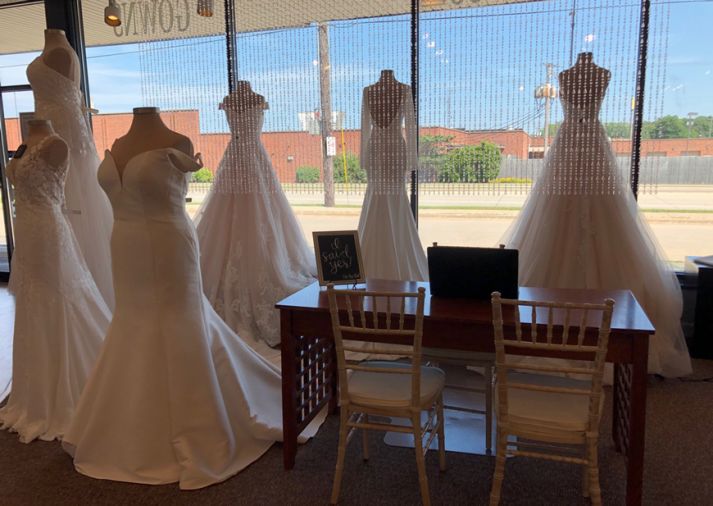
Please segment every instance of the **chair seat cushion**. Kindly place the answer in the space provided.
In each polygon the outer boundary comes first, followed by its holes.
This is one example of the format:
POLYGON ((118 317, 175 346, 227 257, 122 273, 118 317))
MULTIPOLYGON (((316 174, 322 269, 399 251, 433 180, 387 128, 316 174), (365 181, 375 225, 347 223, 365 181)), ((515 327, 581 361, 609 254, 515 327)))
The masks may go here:
MULTIPOLYGON (((379 407, 409 407, 411 402, 411 387, 412 375, 406 374, 359 371, 353 371, 348 380, 349 396, 351 402, 361 405, 379 407)), ((420 406, 426 407, 434 402, 443 389, 445 382, 445 373, 439 368, 421 366, 420 406)), ((368 361, 361 365, 383 368, 393 368, 410 369, 411 365, 407 363, 380 361, 368 361)))
MULTIPOLYGON (((534 391, 508 387, 508 412, 510 422, 520 424, 544 426, 557 430, 576 431, 586 430, 588 421, 589 396, 584 395, 534 391)), ((592 382, 563 377, 541 374, 509 373, 508 378, 508 383, 521 383, 544 386, 589 389, 592 382)), ((604 393, 602 392, 599 409, 600 415, 602 410, 604 401, 604 393)))

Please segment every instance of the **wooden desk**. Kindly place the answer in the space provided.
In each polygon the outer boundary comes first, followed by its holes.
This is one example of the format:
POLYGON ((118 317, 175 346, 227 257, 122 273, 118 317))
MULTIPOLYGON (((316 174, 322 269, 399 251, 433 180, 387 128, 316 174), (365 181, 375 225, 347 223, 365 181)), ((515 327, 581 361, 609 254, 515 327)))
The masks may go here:
MULTIPOLYGON (((613 315, 607 360, 615 364, 612 434, 616 448, 627 457, 627 504, 641 504, 644 455, 648 342, 654 328, 631 292, 627 290, 614 291, 553 289, 521 287, 519 299, 601 303, 608 296, 616 301, 613 315)), ((314 283, 275 305, 280 310, 282 363, 284 462, 285 469, 294 468, 298 436, 319 411, 328 403, 332 409, 336 408, 336 362, 326 290, 314 283)), ((423 346, 482 352, 494 352, 490 301, 431 298, 428 283, 369 280, 367 289, 383 291, 415 291, 420 286, 426 287, 423 346)), ((523 320, 529 316, 523 313, 523 320)))

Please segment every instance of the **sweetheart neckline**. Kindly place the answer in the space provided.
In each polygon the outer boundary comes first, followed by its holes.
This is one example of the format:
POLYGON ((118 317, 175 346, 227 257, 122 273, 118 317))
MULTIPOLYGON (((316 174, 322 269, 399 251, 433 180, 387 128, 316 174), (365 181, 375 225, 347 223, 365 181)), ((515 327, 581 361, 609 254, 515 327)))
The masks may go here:
MULTIPOLYGON (((133 161, 141 156, 159 151, 172 151, 190 159, 192 162, 197 163, 195 158, 176 148, 172 147, 165 147, 163 148, 156 148, 138 153, 129 158, 120 172, 119 168, 113 155, 110 150, 106 149, 105 152, 105 156, 104 160, 110 160, 113 166, 113 172, 117 178, 122 189, 124 188, 124 175, 133 161)), ((200 155, 197 153, 196 157, 200 155)))

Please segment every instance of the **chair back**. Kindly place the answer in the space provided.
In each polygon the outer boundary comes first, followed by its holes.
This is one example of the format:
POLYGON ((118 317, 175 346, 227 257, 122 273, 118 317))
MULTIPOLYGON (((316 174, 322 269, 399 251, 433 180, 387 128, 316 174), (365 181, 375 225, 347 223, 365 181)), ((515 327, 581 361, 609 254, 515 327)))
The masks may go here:
POLYGON ((411 407, 419 408, 421 371, 422 343, 425 291, 423 287, 418 288, 418 292, 389 292, 335 289, 331 283, 327 288, 337 359, 340 390, 340 400, 342 404, 349 402, 348 371, 357 371, 394 374, 407 374, 411 376, 411 407), (349 341, 376 341, 376 345, 368 350, 370 357, 369 361, 354 364, 347 361, 346 352, 364 353, 364 349, 349 341), (392 368, 375 362, 379 357, 393 359, 394 355, 410 358, 410 367, 392 368), (385 343, 408 345, 389 348, 385 343))
POLYGON ((496 356, 497 390, 501 415, 506 423, 508 388, 547 392, 555 394, 572 394, 589 396, 589 430, 597 427, 599 419, 603 374, 608 345, 614 301, 606 298, 602 304, 534 301, 526 301, 501 298, 500 292, 492 292, 492 307, 496 356), (577 375, 588 380, 575 385, 548 386, 517 381, 517 377, 509 376, 511 372, 526 372, 555 375, 577 375), (522 355, 529 357, 561 357, 566 353, 568 357, 573 353, 577 356, 575 365, 570 361, 522 361, 522 355))

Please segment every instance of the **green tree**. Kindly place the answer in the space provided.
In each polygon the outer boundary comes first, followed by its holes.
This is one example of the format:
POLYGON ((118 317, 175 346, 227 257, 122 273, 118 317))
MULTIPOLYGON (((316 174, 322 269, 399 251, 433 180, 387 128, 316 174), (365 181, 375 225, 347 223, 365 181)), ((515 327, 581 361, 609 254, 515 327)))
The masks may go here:
POLYGON ((672 115, 666 115, 652 122, 645 122, 642 126, 642 137, 652 139, 686 138, 688 135, 688 129, 686 125, 686 121, 682 118, 672 115))
POLYGON ((713 137, 713 116, 697 116, 693 121, 691 135, 692 138, 699 137, 705 138, 709 138, 713 137))
POLYGON ((365 171, 361 167, 359 157, 353 153, 349 152, 341 153, 334 157, 334 179, 335 183, 342 183, 346 182, 353 183, 363 183, 367 180, 365 171), (347 179, 345 182, 344 165, 345 156, 346 155, 347 175, 347 179))
POLYGON ((606 132, 607 136, 613 139, 627 139, 631 137, 631 124, 626 122, 608 122, 603 124, 606 132))
POLYGON ((316 183, 320 181, 320 172, 319 168, 310 166, 301 166, 296 169, 296 183, 316 183))
POLYGON ((438 178, 440 182, 488 182, 498 177, 500 169, 501 153, 497 145, 489 141, 484 141, 477 145, 464 146, 455 149, 448 153, 446 160, 438 178))
POLYGON ((451 141, 455 137, 451 135, 422 135, 419 139, 419 178, 423 181, 436 181, 446 161, 448 152, 452 147, 451 141))
POLYGON ((213 173, 209 168, 203 167, 193 173, 193 181, 199 183, 208 183, 212 182, 214 177, 213 173))

